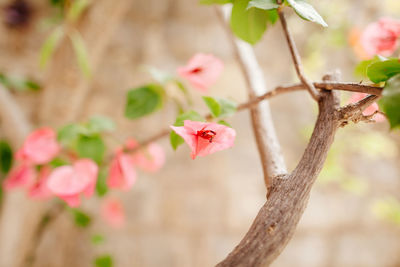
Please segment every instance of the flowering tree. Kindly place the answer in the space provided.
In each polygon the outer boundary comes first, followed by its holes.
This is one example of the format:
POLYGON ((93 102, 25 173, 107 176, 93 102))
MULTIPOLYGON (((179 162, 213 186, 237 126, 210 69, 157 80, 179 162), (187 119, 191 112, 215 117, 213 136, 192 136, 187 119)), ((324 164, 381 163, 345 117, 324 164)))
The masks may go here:
MULTIPOLYGON (((291 238, 304 211, 313 185, 323 166, 337 129, 351 123, 389 121, 392 129, 400 126, 400 95, 399 90, 400 60, 392 56, 399 46, 400 20, 384 18, 370 24, 352 41, 363 60, 356 69, 369 80, 362 83, 342 83, 336 73, 326 74, 320 82, 313 82, 305 75, 296 45, 286 22, 286 12, 291 9, 302 19, 327 27, 327 23, 310 4, 303 0, 201 0, 202 4, 224 5, 214 7, 233 47, 247 84, 248 102, 238 104, 226 98, 216 98, 209 95, 208 89, 215 84, 224 68, 224 63, 217 57, 211 54, 197 53, 183 66, 177 68, 175 75, 150 67, 145 68, 154 78, 153 82, 131 90, 127 93, 124 110, 125 117, 134 120, 162 110, 166 101, 171 99, 176 105, 178 112, 174 123, 166 123, 164 130, 140 141, 131 136, 125 140, 111 134, 115 126, 113 121, 103 116, 95 116, 83 123, 74 122, 57 129, 42 127, 31 131, 31 123, 25 119, 9 92, 0 89, 0 110, 2 114, 8 114, 17 136, 24 142, 14 154, 7 142, 0 143, 1 170, 6 176, 1 187, 7 192, 22 187, 29 199, 50 202, 49 209, 40 210, 35 231, 27 235, 33 243, 22 250, 22 266, 34 265, 36 246, 50 222, 65 210, 71 211, 78 225, 86 226, 91 218, 79 208, 82 202, 97 195, 104 198, 101 208, 101 216, 113 227, 122 227, 125 222, 124 208, 117 198, 105 196, 111 190, 129 191, 134 185, 137 178, 137 169, 152 173, 161 169, 166 160, 164 150, 155 142, 167 136, 174 151, 185 142, 191 150, 190 158, 194 159, 231 148, 241 131, 228 123, 229 117, 242 110, 250 110, 250 116, 265 181, 267 199, 244 238, 218 266, 267 266, 279 255, 291 238), (304 89, 318 105, 319 111, 312 135, 302 157, 292 172, 287 171, 272 121, 267 98, 304 89), (252 46, 260 40, 267 29, 279 21, 285 37, 297 76, 301 83, 267 90, 263 77, 252 46), (191 108, 192 96, 186 84, 203 95, 202 99, 209 110, 209 114, 202 115, 191 108), (354 93, 346 106, 340 106, 337 93, 340 89, 354 93), (106 146, 106 138, 113 139, 117 145, 106 146), (167 88, 172 86, 179 91, 179 98, 167 88)), ((83 75, 90 79, 92 71, 83 39, 75 27, 90 2, 84 0, 62 3, 63 17, 44 42, 40 56, 40 65, 46 66, 63 38, 70 40, 79 67, 83 75)), ((112 266, 112 258, 107 254, 94 259, 97 266, 112 266)), ((72 105, 76 108, 82 104, 86 90, 84 85, 72 105)), ((7 77, 3 77, 3 83, 10 88, 12 83, 7 77)), ((25 81, 25 87, 37 87, 32 81, 25 81)), ((15 6, 11 6, 12 10, 21 10, 22 2, 15 6)), ((72 121, 76 120, 76 115, 68 115, 72 121)))

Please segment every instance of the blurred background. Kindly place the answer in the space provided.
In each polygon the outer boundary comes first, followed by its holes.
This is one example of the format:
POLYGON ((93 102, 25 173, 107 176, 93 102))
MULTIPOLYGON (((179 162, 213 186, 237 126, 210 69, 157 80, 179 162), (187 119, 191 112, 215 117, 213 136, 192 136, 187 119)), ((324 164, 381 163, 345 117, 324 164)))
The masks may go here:
MULTIPOLYGON (((239 103, 246 101, 247 95, 244 80, 225 32, 217 18, 214 7, 199 5, 198 0, 92 0, 73 26, 82 36, 88 55, 91 75, 88 79, 78 66, 70 41, 63 37, 45 68, 39 67, 42 45, 55 28, 62 24, 61 0, 0 0, 0 81, 20 106, 34 127, 43 126, 60 127, 72 121, 84 121, 92 115, 107 115, 117 122, 117 136, 122 140, 130 136, 142 140, 175 122, 176 111, 172 102, 162 111, 132 122, 123 116, 126 94, 129 89, 151 82, 152 78, 142 67, 148 65, 172 73, 197 52, 212 53, 224 61, 225 69, 217 84, 211 88, 210 95, 234 99, 239 103)), ((91 226, 84 228, 76 227, 69 213, 63 213, 46 230, 37 248, 35 267, 92 266, 94 257, 106 253, 112 255, 115 267, 135 266, 212 266, 223 259, 243 237, 265 200, 265 191, 261 168, 247 111, 238 113, 228 121, 238 132, 234 148, 191 161, 186 144, 174 152, 166 138, 160 141, 167 154, 167 164, 156 174, 140 173, 135 186, 127 193, 110 193, 122 199, 126 213, 126 225, 121 229, 112 229, 99 218, 100 199, 93 198, 84 202, 82 208, 92 216, 91 226), (104 242, 93 242, 93 236, 104 236, 104 242)), ((313 189, 309 204, 292 240, 272 266, 319 266, 400 266, 400 136, 398 131, 390 132, 388 122, 352 125, 339 130, 322 173, 313 189)), ((384 16, 400 19, 400 4, 398 0, 310 1, 329 24, 328 28, 302 21, 289 10, 288 23, 301 53, 307 75, 318 82, 326 72, 341 69, 342 81, 360 82, 360 78, 354 75, 354 68, 360 60, 351 44, 352 36, 368 24, 384 16)), ((301 156, 311 133, 318 109, 304 91, 275 97, 270 102, 275 125, 288 168, 293 169, 301 156)), ((269 89, 297 82, 281 29, 278 23, 269 29, 255 49, 269 89)), ((9 141, 16 149, 19 141, 5 119, 0 121, 0 138, 9 141)), ((3 198, 18 198, 13 207, 14 213, 20 213, 24 205, 45 205, 22 199, 24 194, 19 191, 5 194, 3 198)), ((190 89, 197 111, 206 113, 207 109, 197 91, 190 89)), ((9 258, 19 258, 18 247, 4 254, 9 258)), ((13 225, 12 216, 1 216, 2 224, 13 225)), ((14 226, 33 227, 27 219, 14 226)), ((342 93, 343 105, 351 95, 342 93)), ((111 150, 115 145, 112 140, 107 143, 111 150)), ((10 229, 16 233, 22 229, 10 229)))

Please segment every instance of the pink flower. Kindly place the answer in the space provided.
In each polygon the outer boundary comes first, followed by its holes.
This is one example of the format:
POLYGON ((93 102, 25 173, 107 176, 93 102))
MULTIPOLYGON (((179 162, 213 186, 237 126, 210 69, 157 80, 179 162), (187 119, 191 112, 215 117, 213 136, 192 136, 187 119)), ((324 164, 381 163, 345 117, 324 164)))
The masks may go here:
POLYGON ((3 185, 4 189, 8 191, 13 189, 17 187, 29 187, 33 183, 36 176, 36 173, 34 167, 26 163, 22 163, 22 164, 17 166, 13 168, 6 179, 4 180, 3 185))
POLYGON ((194 159, 198 156, 205 156, 212 153, 229 148, 233 146, 236 134, 235 130, 229 127, 220 124, 199 122, 195 121, 185 120, 184 122, 184 126, 180 127, 170 126, 176 133, 182 137, 192 150, 191 155, 192 159, 194 159))
MULTIPOLYGON (((377 103, 375 102, 372 104, 363 111, 363 115, 366 116, 372 115, 373 114, 380 109, 377 103)), ((367 94, 363 93, 353 93, 350 99, 349 98, 349 103, 355 103, 361 100, 367 96, 369 96, 367 94)), ((381 122, 385 120, 385 116, 381 114, 378 113, 374 115, 373 118, 376 122, 381 122)))
POLYGON ((97 179, 98 168, 94 161, 90 159, 82 159, 77 161, 71 166, 63 166, 55 168, 48 178, 47 186, 52 193, 57 196, 66 201, 69 206, 74 207, 80 205, 80 194, 83 193, 86 197, 90 197, 94 192, 95 187, 97 179))
POLYGON ((202 54, 200 53, 193 56, 189 61, 186 66, 177 68, 177 71, 180 76, 188 80, 194 87, 203 92, 207 91, 209 87, 215 83, 220 75, 224 67, 223 61, 210 54, 202 54))
POLYGON ((44 164, 52 160, 60 151, 60 147, 56 139, 56 134, 53 129, 44 127, 37 130, 31 133, 26 139, 21 149, 17 153, 16 157, 21 160, 28 161, 34 164, 44 164))
POLYGON ((165 153, 161 146, 157 145, 159 144, 152 143, 145 148, 133 154, 133 160, 134 164, 141 168, 145 171, 152 172, 156 172, 164 165, 165 161, 165 153))
POLYGON ((33 185, 29 188, 28 194, 30 198, 40 200, 44 200, 52 197, 53 195, 52 193, 47 186, 47 184, 48 178, 51 172, 51 168, 48 166, 43 166, 40 170, 37 179, 33 185))
POLYGON ((118 228, 122 227, 125 223, 125 212, 122 204, 119 199, 111 198, 106 198, 103 203, 101 209, 101 215, 104 220, 113 227, 118 228))
POLYGON ((400 20, 390 19, 392 18, 381 18, 378 22, 370 23, 363 32, 361 36, 361 43, 366 53, 371 57, 378 54, 385 56, 389 56, 397 49, 399 44, 398 39, 400 32, 400 20))
POLYGON ((110 166, 109 175, 107 181, 108 186, 111 188, 115 188, 127 191, 131 188, 136 180, 136 172, 134 168, 133 158, 129 155, 121 152, 117 152, 116 156, 112 161, 110 166))

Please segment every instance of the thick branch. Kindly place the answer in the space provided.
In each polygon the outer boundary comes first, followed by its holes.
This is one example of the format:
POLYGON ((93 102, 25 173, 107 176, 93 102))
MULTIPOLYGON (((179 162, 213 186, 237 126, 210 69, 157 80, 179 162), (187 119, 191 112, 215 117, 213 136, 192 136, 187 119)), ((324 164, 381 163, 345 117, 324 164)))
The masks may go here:
MULTIPOLYGON (((268 101, 264 101, 262 104, 249 106, 251 116, 252 126, 264 174, 264 180, 268 190, 271 185, 271 180, 274 176, 287 173, 286 166, 281 151, 279 142, 275 132, 268 101)), ((217 13, 228 36, 234 50, 237 59, 240 66, 246 82, 248 94, 250 101, 257 99, 257 95, 264 94, 267 90, 261 69, 254 54, 253 48, 248 44, 234 37, 233 33, 226 23, 229 18, 229 5, 222 8, 217 8, 217 13)))
POLYGON ((288 44, 293 61, 296 71, 297 75, 301 81, 305 86, 311 95, 315 100, 318 100, 319 94, 318 92, 315 88, 313 84, 305 75, 303 71, 303 67, 302 66, 300 57, 298 53, 297 48, 293 39, 289 31, 285 17, 285 16, 282 10, 282 5, 279 9, 278 7, 278 12, 283 30, 288 44))
POLYGON ((336 108, 338 101, 333 92, 322 91, 319 103, 319 115, 312 136, 300 162, 291 174, 277 177, 273 185, 268 200, 261 209, 247 234, 236 248, 230 253, 226 259, 216 266, 267 266, 278 256, 292 236, 298 223, 300 218, 304 211, 309 197, 311 188, 323 166, 325 160, 330 146, 333 141, 336 130, 339 125, 336 108))

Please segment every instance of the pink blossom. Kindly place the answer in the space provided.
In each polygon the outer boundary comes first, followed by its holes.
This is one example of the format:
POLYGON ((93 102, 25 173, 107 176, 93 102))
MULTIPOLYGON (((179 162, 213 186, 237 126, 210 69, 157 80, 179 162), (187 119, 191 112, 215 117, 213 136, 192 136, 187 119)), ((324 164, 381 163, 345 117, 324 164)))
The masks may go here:
POLYGON ((132 157, 130 155, 120 152, 118 152, 115 157, 112 161, 110 165, 109 175, 107 181, 107 183, 110 188, 115 188, 127 191, 131 188, 136 180, 136 173, 132 157))
POLYGON ((23 163, 13 168, 5 180, 4 179, 3 185, 4 189, 8 191, 18 187, 24 187, 26 188, 33 184, 36 174, 34 167, 29 164, 25 163, 23 163))
POLYGON ((28 193, 29 197, 33 199, 42 200, 44 200, 52 197, 53 195, 52 193, 47 186, 47 184, 48 178, 51 172, 51 168, 48 166, 43 166, 40 170, 37 178, 34 184, 29 188, 28 193))
POLYGON ((101 209, 101 215, 104 220, 110 225, 113 227, 118 228, 122 227, 125 223, 125 212, 122 204, 119 199, 113 198, 106 198, 103 203, 101 209))
POLYGON ((17 153, 16 157, 21 160, 28 161, 34 164, 44 164, 52 160, 60 151, 60 147, 56 139, 56 134, 53 129, 45 127, 37 130, 31 133, 26 139, 21 149, 17 153))
POLYGON ((398 47, 399 43, 398 38, 400 34, 400 20, 397 20, 389 18, 383 18, 378 21, 369 24, 363 32, 360 40, 363 47, 366 53, 371 57, 378 54, 385 56, 390 56, 398 47))
POLYGON ((156 172, 164 165, 165 161, 165 153, 161 146, 158 145, 158 144, 152 143, 145 148, 138 151, 133 154, 133 161, 135 165, 136 165, 145 171, 152 172, 156 172))
POLYGON ((191 83, 193 87, 203 92, 207 92, 208 88, 215 83, 222 72, 224 67, 223 61, 210 54, 204 54, 200 53, 193 56, 189 61, 186 66, 177 68, 177 71, 180 76, 186 79, 191 83))
MULTIPOLYGON (((377 111, 379 111, 379 107, 377 103, 375 102, 372 104, 363 111, 363 114, 364 116, 368 116, 373 114, 377 111)), ((350 99, 349 98, 349 103, 355 103, 361 100, 367 96, 369 96, 367 94, 363 93, 353 93, 350 99)), ((373 118, 376 122, 381 122, 385 120, 385 116, 379 113, 378 113, 374 115, 373 118)))
POLYGON ((220 124, 199 122, 195 121, 185 120, 184 122, 184 126, 180 127, 170 126, 176 133, 182 137, 192 150, 191 155, 192 159, 194 159, 198 156, 205 156, 212 153, 229 148, 233 146, 236 134, 235 130, 229 127, 220 124))
POLYGON ((90 159, 82 159, 77 161, 71 166, 63 166, 55 168, 48 178, 47 186, 52 193, 57 196, 66 201, 69 206, 74 207, 80 205, 80 194, 84 194, 86 197, 90 197, 94 192, 95 187, 97 179, 98 168, 94 161, 90 159))

